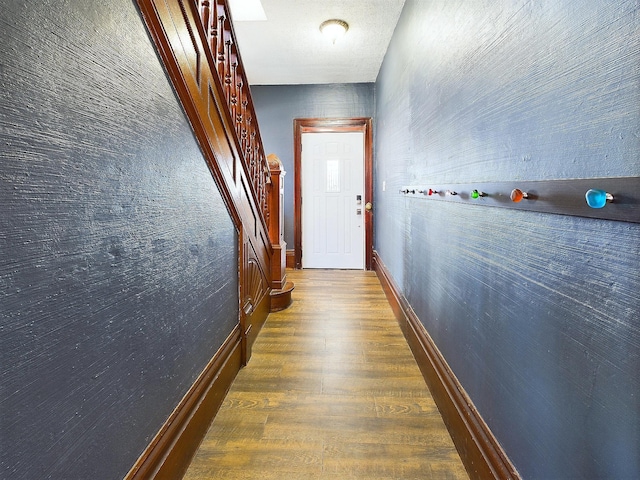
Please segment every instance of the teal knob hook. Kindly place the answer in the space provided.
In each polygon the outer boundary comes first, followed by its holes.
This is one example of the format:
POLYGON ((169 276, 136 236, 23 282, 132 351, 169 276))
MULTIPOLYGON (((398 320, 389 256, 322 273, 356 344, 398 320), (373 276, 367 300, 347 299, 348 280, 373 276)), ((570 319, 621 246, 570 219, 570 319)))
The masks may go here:
POLYGON ((586 202, 590 208, 602 208, 608 203, 613 202, 614 198, 613 195, 605 191, 596 189, 591 189, 586 192, 585 196, 586 202))

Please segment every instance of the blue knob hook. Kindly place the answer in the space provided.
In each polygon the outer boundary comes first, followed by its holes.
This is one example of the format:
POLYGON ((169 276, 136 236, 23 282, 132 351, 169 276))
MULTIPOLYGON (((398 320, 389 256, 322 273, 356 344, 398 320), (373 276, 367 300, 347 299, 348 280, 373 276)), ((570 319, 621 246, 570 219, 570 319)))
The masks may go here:
POLYGON ((596 189, 591 189, 586 192, 585 196, 586 202, 590 208, 602 208, 608 203, 613 202, 614 199, 613 195, 605 191, 596 189))

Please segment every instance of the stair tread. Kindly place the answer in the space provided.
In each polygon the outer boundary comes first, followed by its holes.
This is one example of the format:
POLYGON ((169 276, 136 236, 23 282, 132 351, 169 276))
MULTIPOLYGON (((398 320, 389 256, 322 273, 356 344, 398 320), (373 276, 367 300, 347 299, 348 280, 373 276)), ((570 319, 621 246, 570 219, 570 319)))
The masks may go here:
POLYGON ((272 290, 271 292, 271 296, 275 296, 287 294, 294 290, 295 286, 293 282, 287 281, 282 289, 276 290, 272 290))

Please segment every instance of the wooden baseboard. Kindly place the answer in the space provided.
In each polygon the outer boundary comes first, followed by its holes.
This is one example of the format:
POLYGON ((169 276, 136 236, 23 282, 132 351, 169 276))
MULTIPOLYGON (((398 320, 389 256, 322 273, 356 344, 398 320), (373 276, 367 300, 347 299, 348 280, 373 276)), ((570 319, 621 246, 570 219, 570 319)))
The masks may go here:
POLYGON ((286 268, 295 269, 295 250, 291 249, 287 249, 286 252, 286 268))
POLYGON ((373 257, 373 267, 377 274, 398 321, 454 442, 467 471, 472 479, 484 480, 489 479, 520 479, 519 474, 476 409, 439 350, 402 293, 398 288, 386 267, 374 250, 373 257))
POLYGON ((226 395, 241 366, 240 329, 239 324, 233 331, 173 412, 126 476, 124 480, 173 479, 182 478, 226 395))

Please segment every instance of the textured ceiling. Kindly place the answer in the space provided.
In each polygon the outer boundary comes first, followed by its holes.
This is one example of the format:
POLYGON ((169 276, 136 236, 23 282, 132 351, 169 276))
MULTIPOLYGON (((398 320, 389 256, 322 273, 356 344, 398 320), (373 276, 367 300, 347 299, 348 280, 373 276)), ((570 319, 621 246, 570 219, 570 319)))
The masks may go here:
POLYGON ((268 21, 233 21, 241 56, 250 85, 344 83, 374 82, 385 54, 405 0, 261 0, 268 21), (347 34, 334 45, 320 34, 319 25, 330 17, 344 20, 350 25, 347 34))

